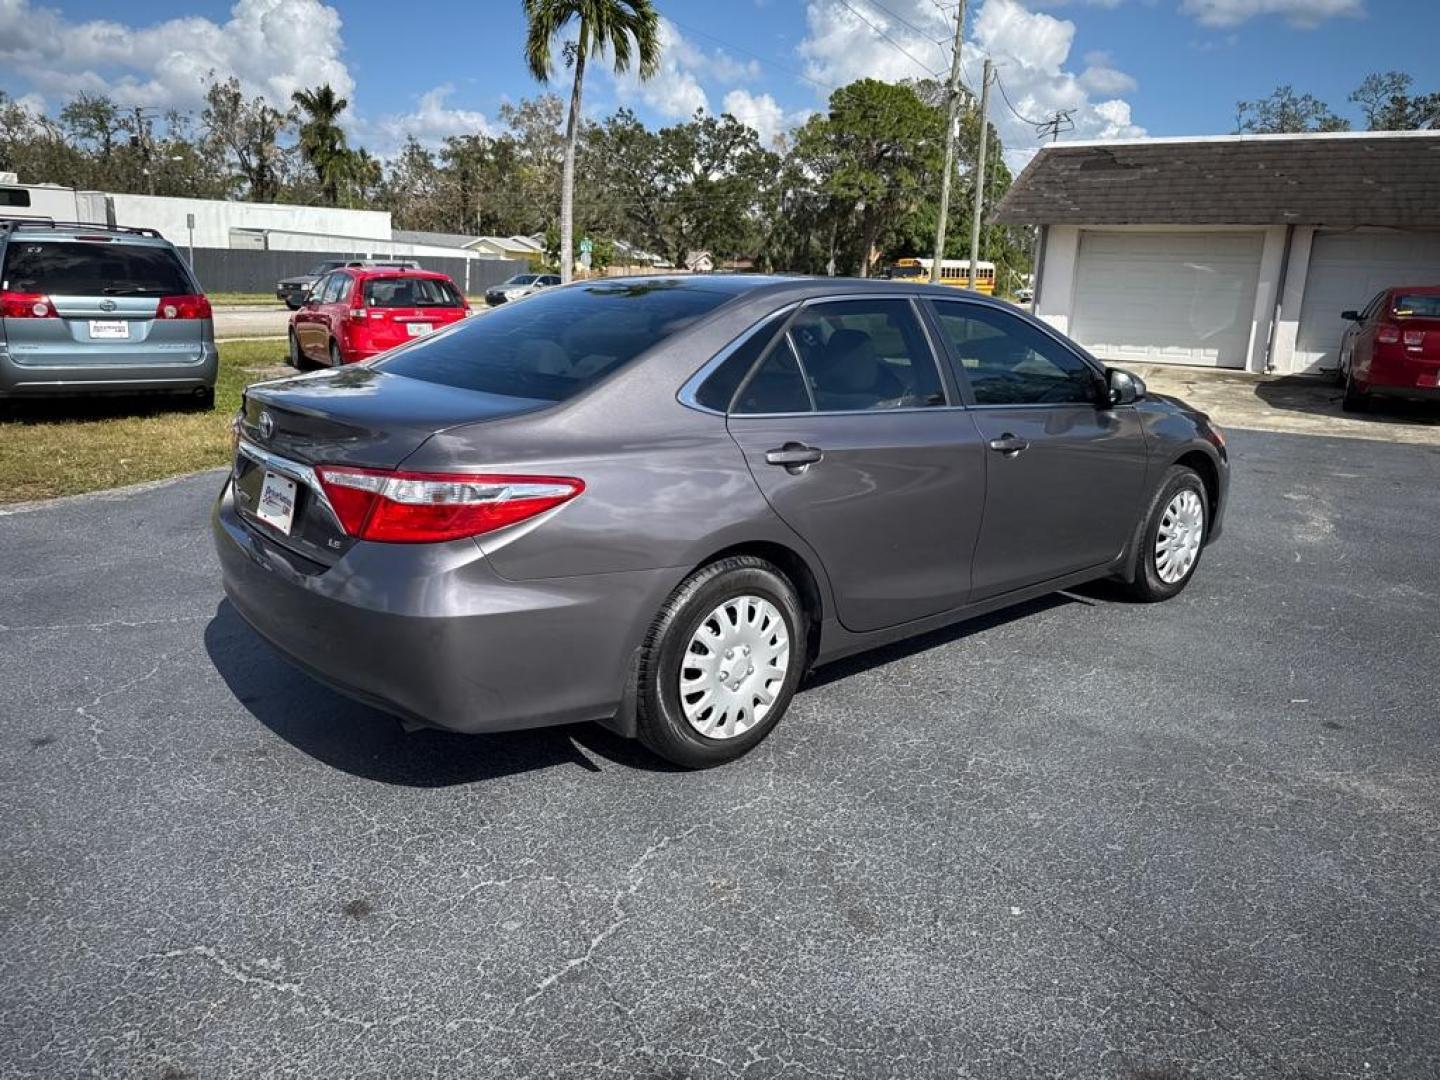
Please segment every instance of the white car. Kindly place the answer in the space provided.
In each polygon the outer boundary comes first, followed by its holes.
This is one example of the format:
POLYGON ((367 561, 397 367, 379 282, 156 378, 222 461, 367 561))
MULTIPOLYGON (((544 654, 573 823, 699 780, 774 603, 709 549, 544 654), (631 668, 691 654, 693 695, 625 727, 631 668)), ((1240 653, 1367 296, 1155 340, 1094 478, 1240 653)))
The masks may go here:
POLYGON ((504 282, 487 289, 484 295, 487 305, 494 306, 522 298, 542 289, 561 284, 560 275, 526 273, 514 275, 504 282))

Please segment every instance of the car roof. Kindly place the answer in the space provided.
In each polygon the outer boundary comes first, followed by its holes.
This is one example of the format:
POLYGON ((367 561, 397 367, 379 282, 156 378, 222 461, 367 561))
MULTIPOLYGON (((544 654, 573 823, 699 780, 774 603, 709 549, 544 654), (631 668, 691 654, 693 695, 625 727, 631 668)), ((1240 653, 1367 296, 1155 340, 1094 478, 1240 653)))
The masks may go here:
POLYGON ((828 277, 804 275, 731 274, 695 274, 691 275, 659 275, 607 278, 575 283, 571 285, 598 285, 620 287, 633 287, 664 282, 667 288, 682 288, 727 293, 737 298, 770 296, 795 300, 842 295, 862 296, 879 293, 981 303, 1013 311, 1013 305, 981 293, 957 289, 952 286, 915 283, 883 278, 828 277))
POLYGON ((414 278, 424 278, 451 281, 450 276, 441 272, 426 270, 418 268, 380 267, 367 266, 365 267, 344 267, 343 270, 357 277, 366 279, 375 278, 405 277, 414 278))
POLYGON ((1398 286, 1391 287, 1389 291, 1392 293, 1402 293, 1414 295, 1440 295, 1440 285, 1435 285, 1398 286))
POLYGON ((124 227, 113 227, 103 224, 76 222, 52 222, 45 220, 6 219, 0 222, 0 240, 21 237, 27 240, 73 241, 81 237, 104 237, 107 242, 172 248, 173 244, 155 230, 124 227))

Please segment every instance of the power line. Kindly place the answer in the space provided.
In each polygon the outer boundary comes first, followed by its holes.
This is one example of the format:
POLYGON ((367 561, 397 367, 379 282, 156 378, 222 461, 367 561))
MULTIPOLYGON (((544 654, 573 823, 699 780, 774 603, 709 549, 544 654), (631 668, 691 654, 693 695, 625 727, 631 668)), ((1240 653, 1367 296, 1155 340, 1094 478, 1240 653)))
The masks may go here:
POLYGON ((923 37, 934 42, 943 48, 950 48, 950 43, 944 39, 931 37, 930 33, 912 23, 878 0, 865 0, 870 6, 879 10, 923 37))
POLYGON ((1001 80, 997 69, 994 76, 996 85, 1000 90, 1002 98, 1009 109, 1021 122, 1033 127, 1038 128, 1044 125, 1047 121, 1036 121, 1028 118, 1021 114, 1011 102, 1001 80))
POLYGON ((1058 110, 1046 120, 1038 121, 1027 117, 1020 113, 1011 102, 1000 78, 997 69, 994 79, 1008 108, 1017 119, 1035 129, 1037 137, 1043 139, 1046 134, 1050 135, 1053 141, 1058 138, 1058 133, 1074 129, 1073 117, 1074 110, 1058 110))
POLYGON ((747 56, 778 71, 783 72, 810 83, 820 89, 830 91, 833 87, 766 56, 724 40, 694 26, 683 22, 667 13, 665 17, 671 22, 694 34, 707 39, 716 44, 747 56))
POLYGON ((873 22, 858 9, 851 4, 849 0, 840 0, 841 4, 850 11, 891 45, 927 72, 932 78, 943 79, 944 75, 932 69, 873 22))

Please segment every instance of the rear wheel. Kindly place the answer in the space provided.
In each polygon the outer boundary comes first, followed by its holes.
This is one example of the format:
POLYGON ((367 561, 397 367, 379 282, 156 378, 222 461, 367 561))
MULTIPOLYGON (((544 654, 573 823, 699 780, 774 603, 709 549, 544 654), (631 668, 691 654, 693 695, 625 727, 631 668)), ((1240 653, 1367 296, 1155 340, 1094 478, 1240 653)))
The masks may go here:
POLYGON ((1342 409, 1347 412, 1365 412, 1369 410, 1370 402, 1369 395, 1362 391, 1356 382, 1352 372, 1347 372, 1344 384, 1344 393, 1342 399, 1342 409))
POLYGON ((805 664, 808 627, 793 585, 772 565, 752 556, 736 556, 705 566, 687 578, 663 606, 650 631, 642 653, 637 698, 638 735, 643 744, 663 758, 687 768, 706 768, 736 759, 758 745, 780 721, 793 696, 805 664))
POLYGON ((301 351, 296 334, 293 330, 288 333, 288 348, 286 362, 289 366, 298 370, 304 368, 304 357, 301 351))
POLYGON ((1203 482, 1197 473, 1185 466, 1172 466, 1153 498, 1138 536, 1138 553, 1134 574, 1126 587, 1132 597, 1143 602, 1154 602, 1168 599, 1183 591, 1198 566, 1209 527, 1209 500, 1203 482))
POLYGON ((337 342, 333 338, 329 345, 329 363, 332 368, 338 368, 342 367, 344 362, 337 342))

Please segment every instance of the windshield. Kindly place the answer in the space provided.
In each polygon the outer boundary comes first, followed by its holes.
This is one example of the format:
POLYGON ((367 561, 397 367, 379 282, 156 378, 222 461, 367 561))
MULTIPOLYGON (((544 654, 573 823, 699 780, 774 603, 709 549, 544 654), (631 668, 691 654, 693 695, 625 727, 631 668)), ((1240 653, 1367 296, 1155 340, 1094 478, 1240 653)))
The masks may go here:
POLYGON ((423 340, 375 363, 375 367, 390 373, 464 389, 508 396, 557 401, 572 397, 726 301, 734 294, 663 280, 652 283, 596 284, 538 292, 522 304, 503 306, 481 317, 464 321, 455 330, 423 340))
POLYGON ((1440 294, 1419 294, 1417 295, 1400 295, 1395 298, 1393 312, 1398 317, 1410 317, 1430 319, 1440 318, 1440 294))
POLYGON ((462 307, 462 301, 455 287, 448 282, 439 279, 412 277, 394 277, 368 280, 365 285, 365 302, 367 306, 379 308, 462 307))
POLYGON ((890 275, 893 279, 914 278, 924 276, 928 277, 928 271, 919 266, 898 266, 891 266, 890 275))
POLYGON ((78 241, 18 242, 7 245, 3 275, 3 288, 8 291, 80 296, 117 295, 160 297, 191 294, 194 290, 182 265, 170 249, 156 246, 78 241))
POLYGON ((343 262, 336 260, 328 260, 313 267, 307 272, 307 276, 320 276, 325 274, 336 268, 343 266, 343 262))
POLYGON ((503 285, 529 285, 535 283, 538 275, 528 274, 526 275, 516 275, 504 282, 503 285))

